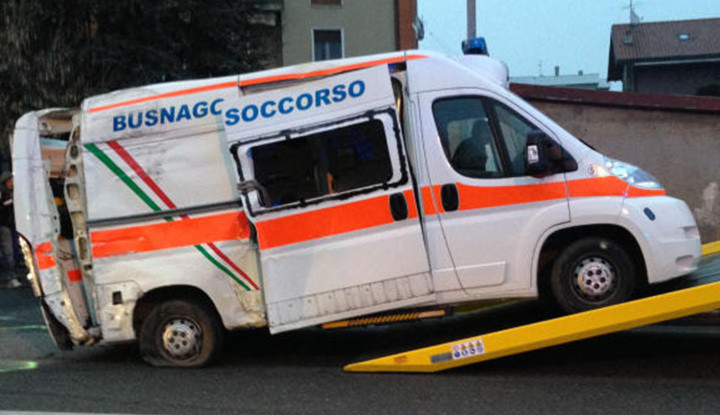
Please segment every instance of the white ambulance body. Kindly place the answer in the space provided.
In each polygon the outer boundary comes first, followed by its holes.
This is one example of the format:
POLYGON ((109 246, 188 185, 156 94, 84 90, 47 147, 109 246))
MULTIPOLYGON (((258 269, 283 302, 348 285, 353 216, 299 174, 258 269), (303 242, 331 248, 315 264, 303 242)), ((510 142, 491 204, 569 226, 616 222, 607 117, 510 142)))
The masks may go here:
POLYGON ((639 287, 693 272, 701 245, 695 222, 685 202, 669 197, 651 176, 639 169, 600 155, 508 90, 505 66, 482 55, 450 59, 430 53, 413 51, 315 63, 232 77, 146 86, 90 98, 76 111, 50 110, 27 114, 17 122, 13 151, 17 226, 31 267, 30 277, 58 346, 139 340, 142 355, 152 364, 197 366, 209 362, 220 346, 223 329, 267 326, 272 333, 399 309, 423 309, 488 299, 534 297, 546 292, 570 313, 628 300, 639 287))

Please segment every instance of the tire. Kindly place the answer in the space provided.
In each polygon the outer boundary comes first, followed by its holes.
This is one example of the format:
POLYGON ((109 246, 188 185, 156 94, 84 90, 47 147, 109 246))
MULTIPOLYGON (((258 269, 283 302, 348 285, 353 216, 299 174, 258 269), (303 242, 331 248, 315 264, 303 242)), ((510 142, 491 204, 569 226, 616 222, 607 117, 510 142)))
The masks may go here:
POLYGON ((210 364, 221 351, 223 339, 223 331, 216 313, 205 305, 185 300, 174 300, 161 303, 155 307, 141 324, 139 336, 139 347, 142 358, 151 365, 158 367, 201 367, 210 364))
POLYGON ((551 289, 554 300, 563 310, 569 313, 577 313, 624 302, 632 299, 637 282, 637 277, 634 264, 624 249, 618 244, 610 239, 593 237, 577 240, 566 247, 554 262, 550 277, 551 289))

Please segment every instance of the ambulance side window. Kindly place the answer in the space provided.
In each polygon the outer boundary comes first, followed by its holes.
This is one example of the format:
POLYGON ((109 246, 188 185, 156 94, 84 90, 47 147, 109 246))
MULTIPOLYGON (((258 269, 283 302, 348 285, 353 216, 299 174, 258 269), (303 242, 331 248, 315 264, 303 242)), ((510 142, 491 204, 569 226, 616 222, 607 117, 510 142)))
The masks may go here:
POLYGON ((515 112, 504 105, 489 99, 487 100, 498 130, 506 149, 510 172, 509 176, 526 176, 525 169, 524 154, 526 146, 528 133, 538 129, 515 112))
POLYGON ((443 149, 447 160, 457 172, 465 176, 476 178, 494 178, 503 176, 502 166, 487 114, 484 108, 483 99, 479 97, 454 97, 433 102, 433 113, 443 149))
POLYGON ((261 204, 266 207, 278 206, 298 202, 303 202, 332 194, 350 191, 391 181, 393 174, 383 123, 377 119, 355 124, 287 140, 257 146, 251 149, 255 179, 266 188, 270 200, 262 200, 261 204))

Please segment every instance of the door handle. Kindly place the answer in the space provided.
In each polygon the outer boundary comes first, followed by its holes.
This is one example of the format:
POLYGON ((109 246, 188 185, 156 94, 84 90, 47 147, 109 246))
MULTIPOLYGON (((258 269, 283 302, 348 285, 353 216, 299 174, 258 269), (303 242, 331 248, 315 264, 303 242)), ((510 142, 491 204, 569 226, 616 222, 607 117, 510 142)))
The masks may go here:
POLYGON ((446 184, 441 187, 441 201, 444 211, 449 212, 456 211, 459 207, 459 196, 457 188, 454 183, 449 183, 451 184, 446 184))
POLYGON ((399 221, 404 220, 408 218, 408 208, 406 200, 402 193, 396 193, 391 195, 389 199, 390 209, 392 216, 395 221, 399 221))

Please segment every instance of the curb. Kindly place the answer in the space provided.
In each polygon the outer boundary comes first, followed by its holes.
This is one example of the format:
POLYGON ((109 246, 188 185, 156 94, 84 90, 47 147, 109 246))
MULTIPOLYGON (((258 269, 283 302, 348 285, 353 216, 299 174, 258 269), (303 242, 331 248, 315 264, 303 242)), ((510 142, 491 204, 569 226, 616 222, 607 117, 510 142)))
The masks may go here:
POLYGON ((720 241, 716 241, 716 242, 707 243, 702 245, 702 255, 705 256, 713 254, 718 253, 720 252, 720 241))

